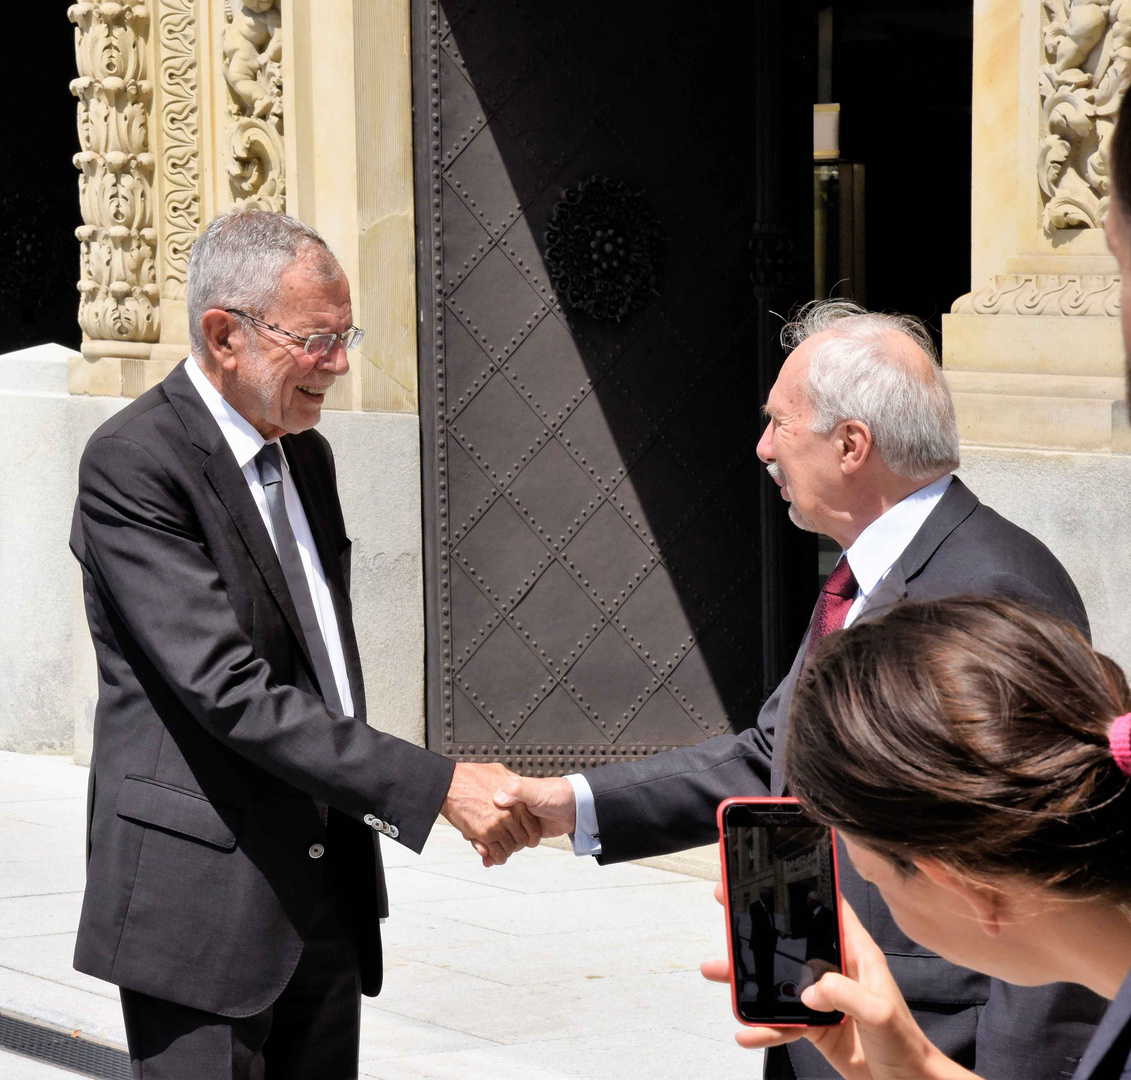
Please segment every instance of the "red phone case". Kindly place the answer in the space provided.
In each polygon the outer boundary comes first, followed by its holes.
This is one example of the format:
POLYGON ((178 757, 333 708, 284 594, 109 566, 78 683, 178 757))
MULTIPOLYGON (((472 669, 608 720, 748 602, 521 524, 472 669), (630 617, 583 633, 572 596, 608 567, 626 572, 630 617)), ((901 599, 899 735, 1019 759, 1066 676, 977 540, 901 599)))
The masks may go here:
MULTIPOLYGON (((791 1028, 817 1026, 836 1026, 835 1024, 823 1025, 814 1025, 799 1023, 757 1023, 744 1019, 740 1014, 738 1006, 738 990, 734 965, 733 919, 730 907, 730 893, 724 819, 725 810, 733 805, 771 804, 779 806, 798 805, 798 799, 790 797, 732 797, 721 802, 716 813, 720 837, 720 858, 723 890, 726 900, 724 905, 733 1011, 739 1022, 747 1026, 791 1028)), ((830 829, 833 858, 833 871, 837 902, 835 906, 838 929, 842 946, 842 971, 844 933, 840 907, 839 870, 835 831, 830 829)), ((843 1015, 838 1023, 845 1022, 843 1015)))

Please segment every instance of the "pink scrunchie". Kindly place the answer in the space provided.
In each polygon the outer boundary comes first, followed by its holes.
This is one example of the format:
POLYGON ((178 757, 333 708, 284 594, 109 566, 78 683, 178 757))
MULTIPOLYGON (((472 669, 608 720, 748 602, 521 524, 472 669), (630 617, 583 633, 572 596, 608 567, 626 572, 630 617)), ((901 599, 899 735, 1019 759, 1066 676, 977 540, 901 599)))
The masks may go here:
POLYGON ((1115 718, 1109 731, 1109 744, 1112 757, 1122 773, 1131 777, 1131 712, 1115 718))

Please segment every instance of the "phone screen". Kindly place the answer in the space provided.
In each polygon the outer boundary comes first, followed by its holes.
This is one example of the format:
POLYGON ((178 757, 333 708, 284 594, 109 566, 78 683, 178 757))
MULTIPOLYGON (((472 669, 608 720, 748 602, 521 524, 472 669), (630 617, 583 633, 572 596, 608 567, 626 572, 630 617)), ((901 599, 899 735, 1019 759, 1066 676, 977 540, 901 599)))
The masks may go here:
POLYGON ((835 849, 830 829, 807 818, 793 799, 768 799, 725 803, 721 814, 735 1006, 739 1019, 752 1024, 817 1026, 841 1023, 843 1014, 813 1011, 800 1002, 800 993, 827 972, 843 970, 835 849))

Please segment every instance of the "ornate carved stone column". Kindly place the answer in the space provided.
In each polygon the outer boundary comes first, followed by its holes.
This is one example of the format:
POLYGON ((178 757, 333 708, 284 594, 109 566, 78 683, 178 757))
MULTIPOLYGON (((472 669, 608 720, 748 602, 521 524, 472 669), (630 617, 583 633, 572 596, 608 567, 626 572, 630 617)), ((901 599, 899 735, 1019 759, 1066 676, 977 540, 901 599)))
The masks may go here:
POLYGON ((81 243, 80 321, 84 334, 83 355, 89 359, 146 358, 160 331, 156 269, 157 234, 153 216, 153 181, 155 162, 149 143, 149 113, 154 88, 148 77, 149 5, 143 0, 124 0, 120 2, 76 3, 67 10, 74 25, 79 76, 70 86, 78 101, 78 123, 81 148, 74 161, 81 172, 79 188, 84 223, 76 233, 81 243))
POLYGON ((70 392, 133 397, 158 381, 189 351, 185 287, 189 248, 205 222, 234 204, 289 211, 316 227, 335 249, 353 285, 355 318, 370 331, 350 375, 338 382, 326 404, 335 409, 413 413, 416 409, 415 236, 413 220, 409 0, 122 0, 73 3, 80 77, 75 81, 83 150, 76 162, 83 172, 82 289, 83 362, 71 366, 70 392))
POLYGON ((954 393, 963 440, 984 445, 1092 450, 1130 449, 1122 397, 1123 352, 1118 320, 1119 288, 1117 265, 1107 250, 1101 225, 1108 203, 1108 146, 1131 59, 1131 1, 992 0, 975 8, 972 292, 958 299, 943 320, 944 365, 954 393))
POLYGON ((227 169, 233 205, 279 212, 286 209, 286 200, 283 128, 283 38, 281 4, 278 0, 225 0, 226 25, 223 36, 223 73, 230 94, 228 105, 230 120, 227 131, 227 169))
POLYGON ((188 352, 186 289, 188 256, 202 223, 200 175, 207 162, 202 152, 201 137, 197 17, 195 0, 154 0, 156 25, 154 46, 157 77, 154 129, 159 167, 157 171, 159 208, 157 223, 159 236, 158 273, 161 301, 161 335, 139 377, 126 390, 136 393, 159 379, 188 352))

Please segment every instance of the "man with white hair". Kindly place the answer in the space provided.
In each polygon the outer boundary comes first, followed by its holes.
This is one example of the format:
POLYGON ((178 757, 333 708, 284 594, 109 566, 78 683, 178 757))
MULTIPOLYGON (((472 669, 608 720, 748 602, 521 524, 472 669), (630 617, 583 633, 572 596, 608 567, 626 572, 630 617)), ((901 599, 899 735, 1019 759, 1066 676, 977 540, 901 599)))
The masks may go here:
MULTIPOLYGON (((715 840, 717 805, 728 796, 783 795, 786 787, 778 757, 792 695, 806 659, 823 636, 861 619, 875 619, 904 599, 929 600, 965 593, 1008 596, 1045 608, 1089 630, 1083 603, 1067 572, 1041 542, 981 503, 952 473, 960 463, 954 406, 925 328, 911 317, 870 313, 848 301, 811 303, 782 333, 789 352, 763 410, 769 421, 756 449, 789 504, 790 519, 801 529, 825 532, 845 551, 827 580, 791 669, 748 730, 637 760, 556 779, 510 779, 495 797, 501 807, 523 802, 543 821, 543 836, 570 832, 577 854, 593 854, 603 863, 648 857, 715 840)), ((1020 990, 957 967, 918 946, 899 931, 878 893, 841 857, 842 890, 886 954, 892 970, 926 1033, 947 1055, 989 1077, 1052 1080, 1070 1075, 1104 1006, 1100 999, 1081 989, 1056 986, 1020 990)), ((837 1075, 808 1041, 766 1052, 766 1077, 803 1080, 837 1075)))
POLYGON ((187 276, 192 355, 94 433, 83 454, 70 544, 80 565, 99 675, 88 805, 87 882, 75 949, 75 968, 119 986, 134 1075, 149 1080, 346 1080, 357 1075, 361 994, 378 994, 382 980, 380 918, 388 913, 379 839, 383 837, 420 851, 441 812, 486 856, 503 860, 521 844, 538 842, 538 825, 524 812, 497 809, 491 795, 508 773, 501 765, 459 764, 368 725, 350 598, 350 551, 329 443, 315 431, 326 393, 349 368, 347 352, 359 343, 346 276, 321 236, 295 218, 248 209, 213 219, 193 247, 187 276))

